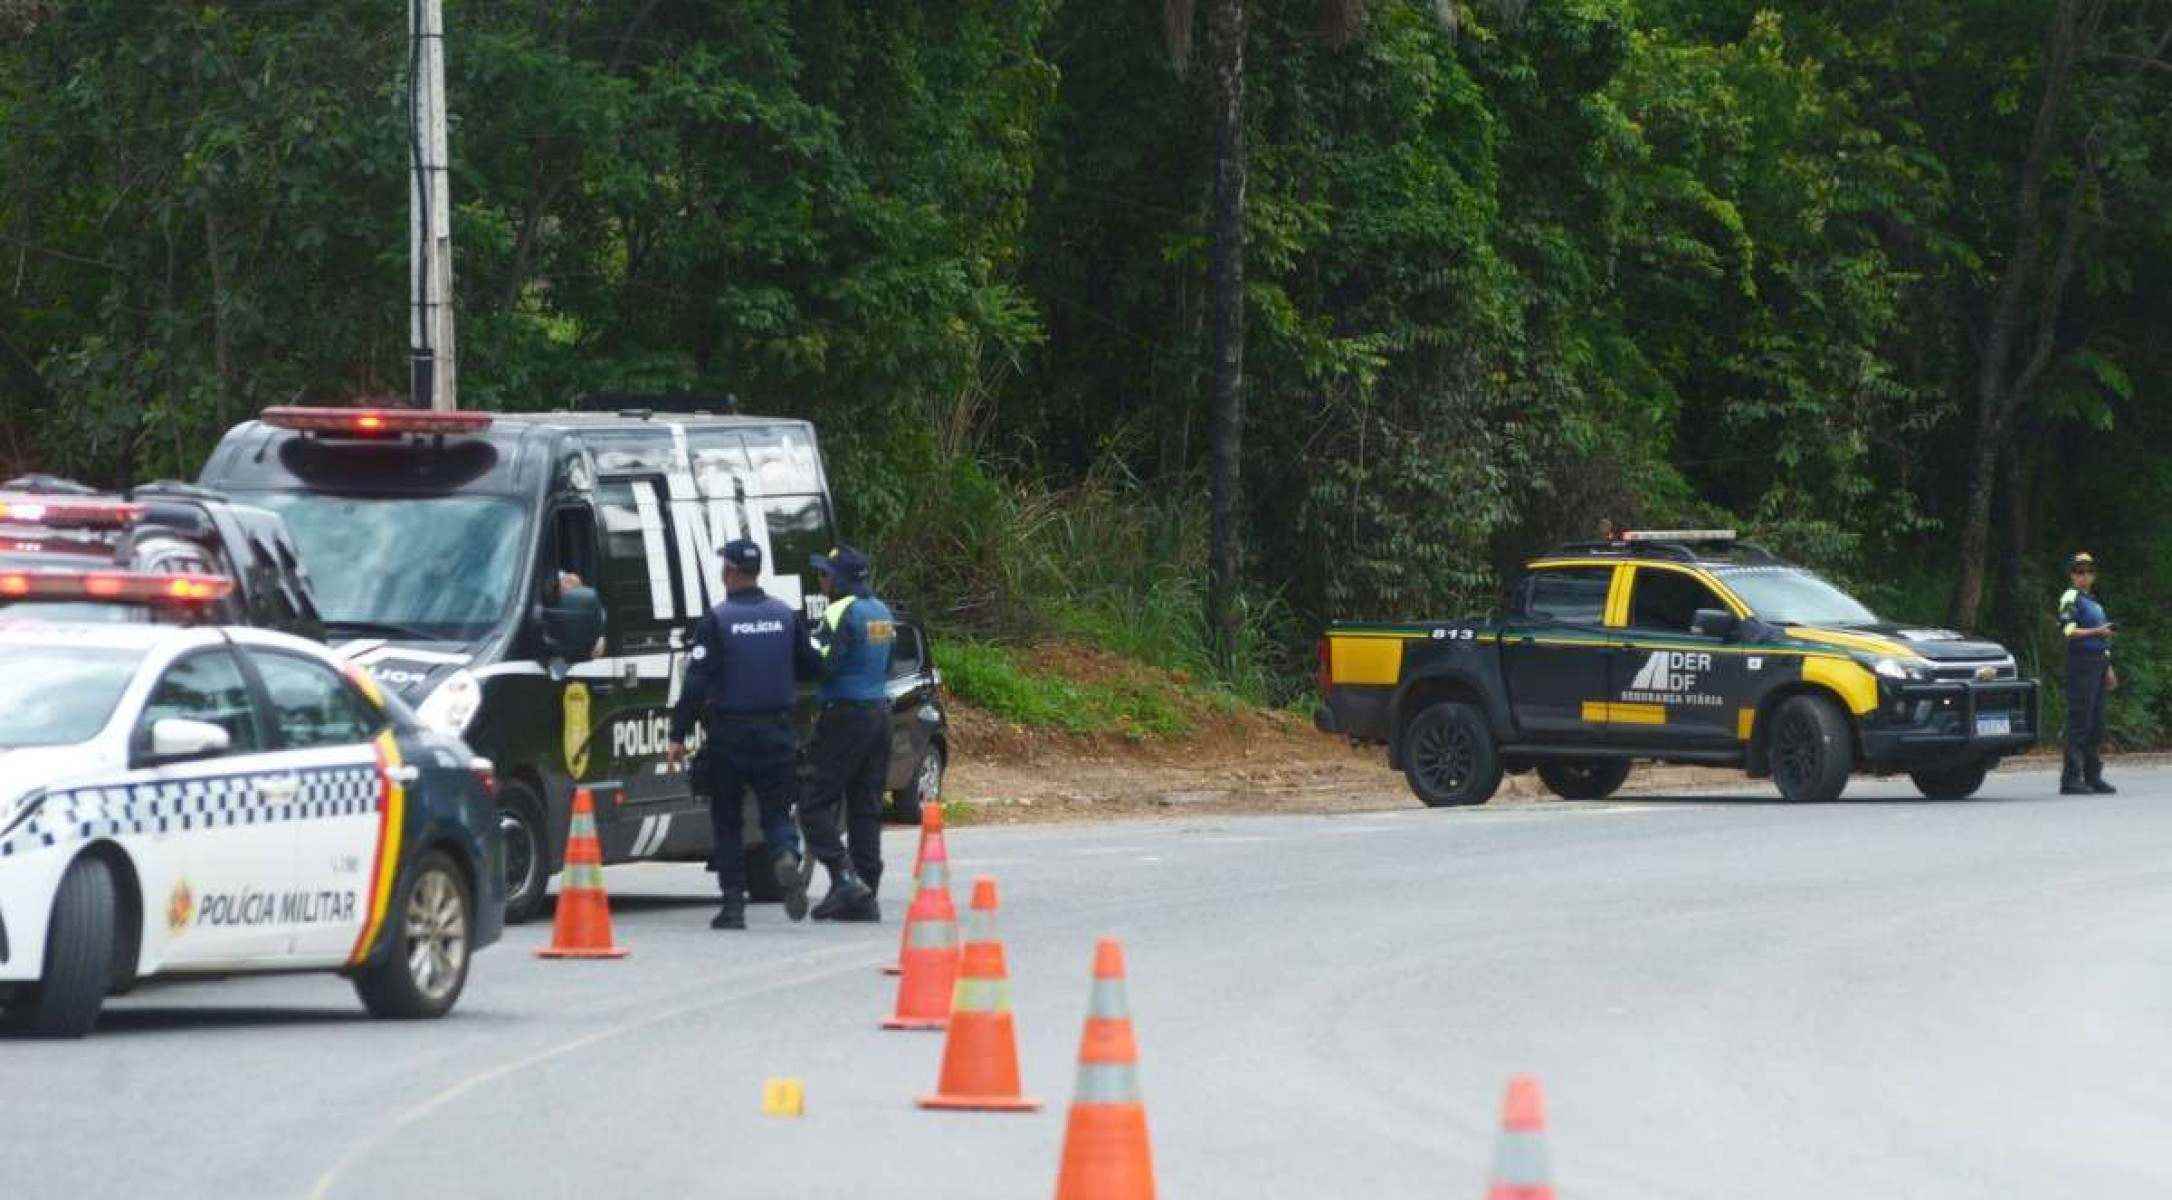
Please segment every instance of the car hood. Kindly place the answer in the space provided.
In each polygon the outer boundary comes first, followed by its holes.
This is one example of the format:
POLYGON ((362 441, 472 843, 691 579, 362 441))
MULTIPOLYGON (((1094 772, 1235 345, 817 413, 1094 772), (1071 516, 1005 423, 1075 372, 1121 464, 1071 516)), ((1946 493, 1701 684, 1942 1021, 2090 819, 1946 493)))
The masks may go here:
POLYGON ((108 774, 119 764, 102 761, 102 756, 92 753, 92 744, 25 747, 0 751, 0 823, 5 823, 9 801, 35 788, 61 787, 108 774))
POLYGON ((381 685, 410 702, 418 702, 446 676, 470 664, 475 656, 472 648, 459 643, 394 641, 380 638, 363 638, 332 646, 335 654, 369 672, 381 685))
POLYGON ((1876 655, 1913 656, 1936 662, 1996 661, 2010 658, 2008 651, 1998 643, 1973 639, 1953 631, 1935 628, 1882 623, 1874 626, 1851 626, 1844 629, 1812 626, 1788 626, 1787 634, 1798 639, 1876 655))

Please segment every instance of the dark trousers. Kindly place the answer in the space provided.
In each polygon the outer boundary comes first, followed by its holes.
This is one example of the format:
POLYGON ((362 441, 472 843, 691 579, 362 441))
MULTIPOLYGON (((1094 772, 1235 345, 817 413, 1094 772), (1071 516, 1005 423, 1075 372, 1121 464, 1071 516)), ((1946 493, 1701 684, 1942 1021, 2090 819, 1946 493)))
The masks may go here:
POLYGON ((2102 768, 2099 749, 2103 734, 2103 719, 2106 677, 2109 667, 2108 655, 2070 652, 2067 659, 2066 686, 2067 717, 2063 783, 2094 782, 2101 778, 2102 768))
POLYGON ((715 872, 721 895, 727 900, 744 899, 746 888, 743 800, 750 789, 756 797, 763 840, 772 856, 784 852, 797 853, 798 839, 791 815, 797 791, 795 734, 787 718, 768 720, 708 719, 706 743, 695 760, 696 788, 708 794, 713 839, 710 869, 715 872))
POLYGON ((845 813, 852 869, 870 889, 877 888, 883 868, 880 845, 883 788, 886 782, 891 736, 889 705, 878 704, 832 703, 824 706, 817 721, 812 752, 813 777, 809 793, 802 802, 801 814, 811 852, 817 860, 832 868, 847 861, 847 849, 839 828, 840 808, 845 813))

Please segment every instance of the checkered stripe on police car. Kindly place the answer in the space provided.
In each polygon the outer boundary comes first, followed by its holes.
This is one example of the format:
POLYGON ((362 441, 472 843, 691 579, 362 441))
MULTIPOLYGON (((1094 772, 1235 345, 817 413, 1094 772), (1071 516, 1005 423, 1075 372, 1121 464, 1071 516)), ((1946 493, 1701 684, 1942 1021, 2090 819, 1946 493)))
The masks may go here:
POLYGON ((382 802, 379 774, 372 767, 360 765, 81 788, 51 794, 25 825, 0 844, 0 857, 97 837, 176 832, 376 813, 382 802))

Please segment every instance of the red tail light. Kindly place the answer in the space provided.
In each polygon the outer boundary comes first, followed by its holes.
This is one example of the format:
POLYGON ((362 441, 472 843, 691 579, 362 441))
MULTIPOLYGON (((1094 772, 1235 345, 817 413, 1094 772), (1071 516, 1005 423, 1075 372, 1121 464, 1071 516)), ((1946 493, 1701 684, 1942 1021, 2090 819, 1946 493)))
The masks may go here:
POLYGON ((0 495, 0 521, 58 527, 111 529, 124 528, 142 517, 144 509, 141 505, 111 500, 47 497, 16 494, 0 495))
POLYGON ((261 420, 272 426, 291 430, 365 437, 414 433, 421 434, 452 434, 481 432, 493 424, 492 414, 468 412, 444 412, 414 409, 360 409, 282 406, 265 409, 261 420))
POLYGON ((194 574, 87 572, 42 570, 0 572, 0 598, 61 600, 78 599, 147 602, 210 602, 224 599, 232 593, 234 583, 225 577, 194 574))

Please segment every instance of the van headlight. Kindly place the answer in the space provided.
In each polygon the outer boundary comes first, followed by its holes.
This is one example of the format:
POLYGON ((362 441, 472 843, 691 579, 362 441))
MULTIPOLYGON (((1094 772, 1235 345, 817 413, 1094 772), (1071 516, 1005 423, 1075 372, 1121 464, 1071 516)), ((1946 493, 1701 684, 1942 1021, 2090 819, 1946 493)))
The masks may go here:
POLYGON ((1916 682, 1928 678, 1927 664, 1921 661, 1894 657, 1881 657, 1872 662, 1872 670, 1880 677, 1901 682, 1916 682))
POLYGON ((462 669, 455 671, 432 690, 416 708, 417 715, 423 723, 436 730, 457 737, 463 736, 479 710, 482 700, 481 684, 471 672, 462 669))

